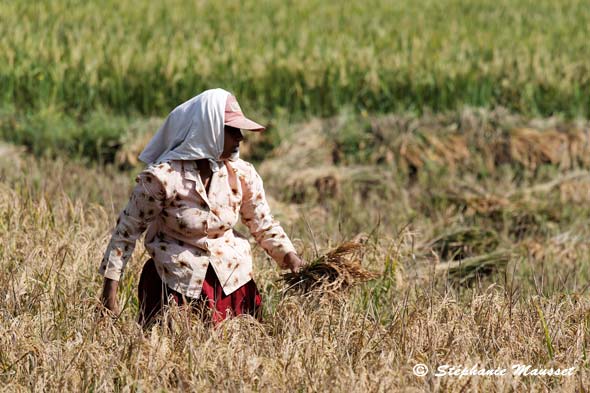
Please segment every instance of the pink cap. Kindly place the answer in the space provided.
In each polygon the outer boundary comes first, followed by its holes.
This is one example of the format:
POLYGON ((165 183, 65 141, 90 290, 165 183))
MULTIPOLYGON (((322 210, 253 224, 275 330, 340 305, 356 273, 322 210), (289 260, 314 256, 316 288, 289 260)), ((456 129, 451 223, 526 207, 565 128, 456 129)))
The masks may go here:
POLYGON ((229 95, 226 102, 225 113, 225 125, 245 130, 254 131, 260 132, 265 130, 265 127, 245 117, 234 95, 229 95))

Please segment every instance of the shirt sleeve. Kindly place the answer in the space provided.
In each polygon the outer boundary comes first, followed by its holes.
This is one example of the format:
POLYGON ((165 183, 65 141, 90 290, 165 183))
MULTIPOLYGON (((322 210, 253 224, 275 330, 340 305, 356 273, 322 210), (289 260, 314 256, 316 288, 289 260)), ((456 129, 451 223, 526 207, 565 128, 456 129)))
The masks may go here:
POLYGON ((146 229, 148 224, 154 220, 162 210, 166 195, 166 190, 156 176, 144 169, 136 178, 136 185, 126 206, 119 215, 109 243, 99 268, 99 273, 105 277, 116 281, 120 280, 126 265, 133 252, 137 240, 146 229))
POLYGON ((243 196, 240 211, 242 222, 246 225, 258 244, 274 259, 281 268, 287 268, 283 263, 284 256, 290 252, 297 252, 279 222, 274 219, 271 213, 270 208, 266 199, 262 180, 252 165, 248 164, 250 170, 246 172, 246 176, 242 180, 243 196))

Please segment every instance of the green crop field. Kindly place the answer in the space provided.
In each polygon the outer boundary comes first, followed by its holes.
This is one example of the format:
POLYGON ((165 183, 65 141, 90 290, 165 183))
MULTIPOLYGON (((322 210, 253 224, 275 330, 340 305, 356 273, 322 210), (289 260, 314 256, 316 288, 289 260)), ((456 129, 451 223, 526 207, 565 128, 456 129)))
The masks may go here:
POLYGON ((2 104, 22 109, 51 107, 78 114, 104 107, 123 114, 135 112, 160 115, 209 86, 223 86, 236 92, 250 108, 273 112, 281 107, 301 114, 332 115, 344 104, 372 112, 440 110, 454 109, 462 105, 483 106, 504 106, 522 113, 589 115, 590 59, 590 7, 586 1, 479 0, 474 2, 452 0, 335 2, 313 0, 293 1, 249 1, 231 4, 212 1, 113 1, 95 2, 58 0, 54 1, 7 1, 0 6, 0 73, 2 104))
POLYGON ((590 6, 583 0, 553 1, 506 0, 397 2, 391 1, 335 2, 308 0, 294 2, 252 1, 230 4, 210 1, 116 2, 56 1, 11 1, 0 4, 0 136, 31 147, 37 154, 51 149, 98 159, 112 159, 119 139, 136 117, 165 116, 172 108, 206 88, 221 86, 236 93, 248 113, 257 112, 269 121, 285 117, 289 120, 339 114, 345 108, 356 113, 450 111, 469 106, 493 108, 499 106, 528 115, 562 115, 568 117, 586 117, 590 112, 590 43, 590 6), (87 130, 96 126, 96 118, 103 118, 101 132, 87 130), (65 124, 62 130, 45 134, 59 123, 65 124))

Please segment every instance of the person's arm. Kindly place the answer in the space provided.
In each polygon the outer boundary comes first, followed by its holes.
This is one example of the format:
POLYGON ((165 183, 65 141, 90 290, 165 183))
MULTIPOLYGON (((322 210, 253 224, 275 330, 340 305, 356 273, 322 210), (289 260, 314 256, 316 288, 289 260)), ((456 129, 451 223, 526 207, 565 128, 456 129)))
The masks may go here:
POLYGON ((117 299, 118 282, 122 275, 127 263, 133 252, 137 240, 146 229, 148 224, 155 219, 162 209, 166 195, 165 190, 160 181, 151 173, 143 171, 136 178, 137 183, 126 206, 120 214, 115 228, 99 268, 99 273, 104 276, 103 289, 101 297, 102 304, 113 313, 118 314, 119 310, 117 299))
POLYGON ((281 268, 288 268, 296 273, 305 263, 298 255, 293 245, 278 221, 274 220, 270 208, 266 199, 262 180, 252 165, 248 164, 249 170, 241 180, 243 193, 240 213, 242 221, 248 228, 258 244, 274 259, 281 268))

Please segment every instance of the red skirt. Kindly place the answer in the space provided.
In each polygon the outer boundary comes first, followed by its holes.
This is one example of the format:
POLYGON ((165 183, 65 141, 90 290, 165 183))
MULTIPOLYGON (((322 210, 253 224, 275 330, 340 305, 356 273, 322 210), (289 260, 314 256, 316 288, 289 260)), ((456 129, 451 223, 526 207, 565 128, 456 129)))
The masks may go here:
POLYGON ((138 322, 146 329, 159 319, 165 307, 173 303, 179 306, 188 306, 205 321, 211 321, 216 325, 230 316, 235 316, 245 314, 251 315, 261 321, 261 296, 254 281, 252 279, 229 295, 225 295, 213 268, 209 265, 207 270, 200 297, 196 299, 187 297, 168 287, 162 282, 157 272, 154 261, 150 258, 145 264, 141 273, 138 288, 139 311, 138 322))

